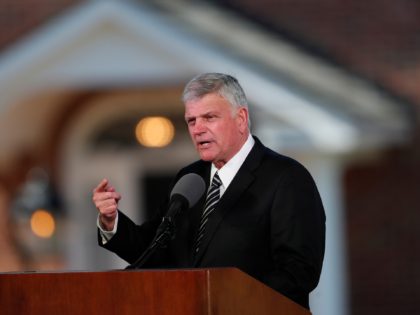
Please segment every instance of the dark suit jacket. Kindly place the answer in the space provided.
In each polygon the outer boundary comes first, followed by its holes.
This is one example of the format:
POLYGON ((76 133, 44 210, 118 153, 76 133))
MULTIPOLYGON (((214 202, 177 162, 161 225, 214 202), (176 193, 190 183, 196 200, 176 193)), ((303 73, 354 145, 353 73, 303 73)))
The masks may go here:
MULTIPOLYGON (((205 235, 198 255, 194 256, 192 250, 197 232, 205 196, 192 208, 177 217, 176 235, 167 248, 160 250, 149 261, 147 267, 159 268, 210 267, 236 267, 307 308, 309 292, 313 290, 318 283, 323 261, 325 238, 325 215, 320 197, 312 177, 304 167, 293 159, 278 154, 263 146, 259 140, 255 138, 256 142, 250 153, 220 200, 219 204, 208 220, 205 235)), ((130 263, 134 262, 148 245, 154 236, 162 214, 158 215, 156 219, 137 226, 120 211, 117 233, 104 247, 114 252, 130 263)), ((175 181, 187 173, 196 173, 202 176, 208 185, 210 174, 210 162, 198 161, 186 167, 179 172, 175 181)))

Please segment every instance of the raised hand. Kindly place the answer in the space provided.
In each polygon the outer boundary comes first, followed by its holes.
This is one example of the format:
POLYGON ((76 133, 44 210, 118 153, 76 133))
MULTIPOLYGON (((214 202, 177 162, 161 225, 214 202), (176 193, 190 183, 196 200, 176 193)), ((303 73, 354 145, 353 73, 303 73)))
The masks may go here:
POLYGON ((92 200, 98 210, 99 214, 99 219, 101 226, 104 230, 110 231, 113 230, 118 210, 118 203, 122 196, 116 191, 114 187, 110 186, 108 179, 103 179, 99 184, 93 191, 92 200))

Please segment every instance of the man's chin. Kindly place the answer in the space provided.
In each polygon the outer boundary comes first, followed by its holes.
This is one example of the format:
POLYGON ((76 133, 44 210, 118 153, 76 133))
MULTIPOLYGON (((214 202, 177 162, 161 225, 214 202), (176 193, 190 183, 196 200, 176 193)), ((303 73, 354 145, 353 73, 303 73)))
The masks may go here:
POLYGON ((201 152, 199 152, 200 158, 200 159, 204 161, 209 162, 213 161, 214 157, 213 155, 208 154, 201 152))

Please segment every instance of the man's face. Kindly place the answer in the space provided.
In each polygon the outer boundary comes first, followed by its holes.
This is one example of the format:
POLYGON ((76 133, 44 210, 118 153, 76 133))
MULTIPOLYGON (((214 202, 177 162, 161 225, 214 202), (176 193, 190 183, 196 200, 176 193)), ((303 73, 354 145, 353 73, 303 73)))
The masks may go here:
POLYGON ((192 140, 202 160, 213 162, 217 168, 220 168, 238 152, 248 137, 248 113, 246 108, 233 109, 227 101, 218 94, 213 93, 206 95, 200 99, 190 101, 185 104, 185 117, 192 140))

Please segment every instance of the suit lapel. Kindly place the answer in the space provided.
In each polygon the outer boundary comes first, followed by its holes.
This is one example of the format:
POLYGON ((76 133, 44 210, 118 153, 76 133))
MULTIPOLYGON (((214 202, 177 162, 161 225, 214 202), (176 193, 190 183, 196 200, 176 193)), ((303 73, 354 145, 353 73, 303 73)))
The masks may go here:
POLYGON ((209 217, 206 227, 206 230, 201 244, 199 253, 196 256, 194 260, 194 266, 197 266, 206 252, 211 241, 225 215, 229 212, 240 197, 247 189, 254 179, 253 170, 261 163, 264 147, 259 140, 255 138, 256 142, 253 148, 229 186, 223 195, 213 213, 209 217))

